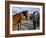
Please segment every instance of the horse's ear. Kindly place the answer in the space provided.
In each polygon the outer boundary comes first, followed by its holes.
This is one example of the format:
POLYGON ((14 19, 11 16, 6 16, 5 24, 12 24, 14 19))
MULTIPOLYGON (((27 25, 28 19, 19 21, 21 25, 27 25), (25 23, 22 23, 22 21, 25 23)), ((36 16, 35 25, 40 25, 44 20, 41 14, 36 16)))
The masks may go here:
POLYGON ((34 11, 33 14, 37 13, 38 15, 38 11, 34 11))

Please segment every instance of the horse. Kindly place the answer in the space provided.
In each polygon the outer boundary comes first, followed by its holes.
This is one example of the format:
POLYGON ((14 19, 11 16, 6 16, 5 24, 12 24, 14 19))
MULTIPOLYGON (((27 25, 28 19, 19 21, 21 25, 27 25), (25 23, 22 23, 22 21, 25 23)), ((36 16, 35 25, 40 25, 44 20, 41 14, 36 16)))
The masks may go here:
POLYGON ((23 11, 14 15, 13 16, 13 28, 12 26, 14 32, 16 30, 16 26, 18 23, 18 31, 19 29, 19 24, 20 26, 20 30, 21 28, 21 22, 23 19, 28 19, 28 11, 24 10, 26 11, 23 11), (25 17, 26 18, 24 18, 24 17, 25 17))
POLYGON ((39 17, 40 19, 38 11, 34 11, 36 12, 33 12, 33 25, 35 30, 38 25, 39 27, 39 17), (36 15, 36 13, 37 13, 37 14, 36 15))

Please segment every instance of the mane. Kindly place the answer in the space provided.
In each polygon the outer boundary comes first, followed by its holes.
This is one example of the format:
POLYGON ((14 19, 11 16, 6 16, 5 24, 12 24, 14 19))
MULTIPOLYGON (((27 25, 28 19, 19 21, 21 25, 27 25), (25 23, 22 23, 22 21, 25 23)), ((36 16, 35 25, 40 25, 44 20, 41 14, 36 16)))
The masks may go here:
POLYGON ((28 11, 23 11, 21 12, 20 12, 14 15, 15 16, 20 14, 23 13, 23 14, 27 12, 28 11))

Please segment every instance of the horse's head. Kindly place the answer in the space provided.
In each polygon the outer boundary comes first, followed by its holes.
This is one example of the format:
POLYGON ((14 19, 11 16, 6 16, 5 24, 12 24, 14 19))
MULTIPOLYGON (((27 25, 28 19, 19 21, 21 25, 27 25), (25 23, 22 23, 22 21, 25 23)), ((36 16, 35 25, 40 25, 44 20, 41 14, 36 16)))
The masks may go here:
POLYGON ((36 20, 39 18, 39 14, 38 11, 34 11, 36 12, 33 12, 33 19, 36 20))
POLYGON ((25 19, 28 19, 28 11, 26 10, 22 12, 25 19))

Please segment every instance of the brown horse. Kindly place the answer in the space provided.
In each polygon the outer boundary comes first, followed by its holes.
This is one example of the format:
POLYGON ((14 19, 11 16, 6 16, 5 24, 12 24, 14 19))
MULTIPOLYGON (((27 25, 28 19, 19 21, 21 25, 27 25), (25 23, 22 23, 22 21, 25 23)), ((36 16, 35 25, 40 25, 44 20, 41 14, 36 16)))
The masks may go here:
POLYGON ((20 23, 21 25, 21 22, 23 19, 28 19, 28 11, 23 11, 15 15, 13 15, 13 28, 12 26, 13 30, 16 30, 16 25, 20 23), (25 17, 26 18, 24 18, 24 17, 25 17))

